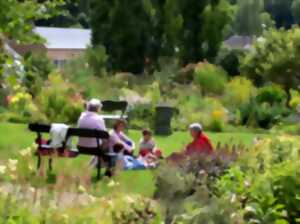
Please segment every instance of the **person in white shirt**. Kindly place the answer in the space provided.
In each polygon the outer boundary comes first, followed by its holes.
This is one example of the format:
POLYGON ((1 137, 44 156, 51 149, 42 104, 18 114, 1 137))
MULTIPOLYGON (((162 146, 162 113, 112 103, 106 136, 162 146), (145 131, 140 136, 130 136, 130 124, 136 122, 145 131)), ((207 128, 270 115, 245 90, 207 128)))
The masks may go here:
MULTIPOLYGON (((81 114, 81 115, 78 121, 78 127, 80 128, 93 129, 106 131, 106 128, 104 120, 98 113, 101 111, 102 105, 101 101, 97 99, 91 99, 87 104, 87 110, 81 114)), ((98 146, 96 138, 90 138, 80 137, 78 142, 78 146, 90 148, 94 148, 98 146)))

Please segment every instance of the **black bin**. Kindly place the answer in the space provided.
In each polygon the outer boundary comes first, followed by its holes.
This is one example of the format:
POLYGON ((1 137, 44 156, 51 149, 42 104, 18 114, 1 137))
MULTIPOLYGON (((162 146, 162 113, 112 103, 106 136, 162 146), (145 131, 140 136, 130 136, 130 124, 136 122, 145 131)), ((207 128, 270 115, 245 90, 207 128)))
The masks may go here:
POLYGON ((160 135, 172 135, 171 122, 174 112, 174 108, 169 106, 158 106, 156 107, 155 120, 155 134, 160 135))

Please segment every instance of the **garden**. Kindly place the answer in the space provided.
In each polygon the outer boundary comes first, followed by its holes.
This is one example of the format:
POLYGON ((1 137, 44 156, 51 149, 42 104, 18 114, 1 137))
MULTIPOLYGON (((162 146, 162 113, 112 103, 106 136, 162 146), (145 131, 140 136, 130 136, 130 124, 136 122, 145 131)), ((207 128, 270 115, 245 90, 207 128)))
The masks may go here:
POLYGON ((300 1, 239 0, 197 1, 168 0, 164 1, 146 0, 142 1, 78 0, 22 1, 0 1, 0 223, 91 223, 196 224, 289 224, 300 223, 300 34, 299 21, 300 1), (112 178, 104 176, 99 181, 94 178, 97 169, 89 166, 90 156, 79 156, 75 158, 54 158, 52 171, 41 177, 37 171, 36 134, 28 130, 28 123, 52 124, 63 123, 75 127, 87 101, 93 98, 102 100, 126 101, 128 121, 126 133, 136 144, 140 141, 142 129, 153 130, 157 146, 161 149, 164 157, 157 168, 144 170, 117 170, 112 178), (31 45, 45 43, 43 39, 32 32, 33 26, 90 28, 91 32, 91 43, 82 54, 67 61, 62 68, 57 68, 44 52, 28 52, 20 58, 14 57, 7 48, 8 40, 31 45), (175 162, 168 159, 175 153, 182 152, 192 139, 188 131, 189 125, 196 122, 201 123, 204 132, 212 142, 214 151, 212 155, 201 154, 193 156, 185 156, 175 162), (170 135, 159 135, 155 132, 158 106, 167 106, 173 109, 170 135), (241 47, 231 46, 226 40, 233 36, 249 37, 251 42, 241 47))

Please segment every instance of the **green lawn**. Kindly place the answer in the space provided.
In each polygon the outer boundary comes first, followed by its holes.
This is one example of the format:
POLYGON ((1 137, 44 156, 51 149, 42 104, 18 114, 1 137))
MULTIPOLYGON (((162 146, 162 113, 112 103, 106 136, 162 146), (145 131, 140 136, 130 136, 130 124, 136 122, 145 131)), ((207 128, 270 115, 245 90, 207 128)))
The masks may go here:
MULTIPOLYGON (((14 157, 19 150, 31 145, 34 141, 35 135, 27 130, 27 126, 22 124, 0 123, 0 157, 2 161, 11 157, 14 157)), ((152 195, 155 189, 152 171, 126 171, 119 174, 115 178, 120 184, 121 189, 127 192, 140 193, 148 196, 152 195)), ((172 135, 167 137, 157 136, 155 137, 158 147, 162 149, 166 156, 175 151, 179 151, 191 140, 187 132, 177 132, 172 135)), ((212 140, 215 145, 217 142, 228 143, 236 143, 234 144, 242 143, 249 146, 252 142, 255 136, 264 136, 260 134, 250 133, 208 133, 207 134, 212 140)), ((68 166, 73 172, 80 172, 84 168, 91 157, 85 156, 80 156, 74 159, 61 159, 54 161, 54 173, 59 173, 61 169, 65 171, 68 166)), ((137 131, 130 131, 129 134, 132 139, 138 142, 141 134, 137 131)), ((100 190, 99 189, 100 194, 106 194, 109 189, 104 184, 100 183, 97 187, 99 186, 100 190)))

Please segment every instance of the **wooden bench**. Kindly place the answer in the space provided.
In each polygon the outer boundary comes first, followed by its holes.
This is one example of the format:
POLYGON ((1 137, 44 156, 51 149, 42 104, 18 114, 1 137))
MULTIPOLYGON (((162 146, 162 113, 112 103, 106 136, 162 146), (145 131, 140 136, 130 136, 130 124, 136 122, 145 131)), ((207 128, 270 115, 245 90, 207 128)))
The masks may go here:
POLYGON ((128 106, 128 103, 125 101, 117 101, 105 100, 107 101, 102 101, 102 111, 107 112, 112 112, 119 111, 122 113, 120 114, 112 115, 108 114, 100 115, 105 119, 113 120, 122 119, 127 119, 127 115, 125 114, 128 106))
POLYGON ((37 142, 38 146, 36 153, 38 158, 37 165, 38 170, 41 165, 41 157, 49 157, 48 162, 48 168, 51 172, 52 168, 52 163, 53 157, 75 157, 82 154, 85 155, 90 155, 98 157, 97 168, 97 180, 101 179, 100 178, 101 172, 101 160, 106 161, 110 170, 114 165, 114 160, 115 155, 108 153, 108 150, 103 149, 99 143, 99 140, 108 140, 109 136, 108 132, 104 131, 88 129, 76 128, 69 128, 67 132, 66 137, 61 148, 55 149, 51 148, 50 144, 51 140, 46 142, 42 137, 42 133, 50 133, 51 125, 37 124, 37 123, 28 125, 29 130, 37 133, 36 144, 37 142), (97 143, 98 143, 97 147, 93 148, 89 148, 77 146, 77 152, 72 151, 66 147, 66 144, 71 137, 82 137, 93 138, 97 139, 97 143))

